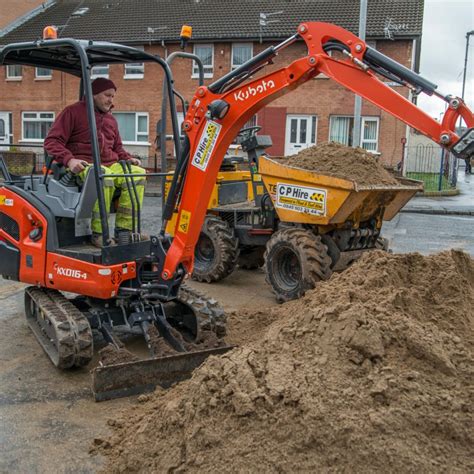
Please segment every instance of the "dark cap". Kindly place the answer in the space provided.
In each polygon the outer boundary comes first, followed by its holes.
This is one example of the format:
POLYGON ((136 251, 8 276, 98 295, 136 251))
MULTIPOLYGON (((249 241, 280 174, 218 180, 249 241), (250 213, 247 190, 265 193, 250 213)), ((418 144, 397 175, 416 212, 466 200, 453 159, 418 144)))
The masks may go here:
POLYGON ((105 91, 109 89, 112 89, 117 90, 117 88, 112 80, 104 78, 96 78, 92 83, 92 91, 93 95, 95 95, 105 91))

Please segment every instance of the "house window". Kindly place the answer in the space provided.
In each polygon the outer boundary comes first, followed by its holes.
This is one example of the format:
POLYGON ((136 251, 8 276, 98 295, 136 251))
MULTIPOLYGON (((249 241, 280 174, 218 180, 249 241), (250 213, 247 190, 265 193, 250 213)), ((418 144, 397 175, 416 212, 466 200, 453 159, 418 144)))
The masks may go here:
MULTIPOLYGON (((350 116, 332 116, 330 119, 330 127, 329 140, 349 146, 353 146, 353 134, 354 118, 350 116)), ((377 117, 362 117, 361 122, 361 147, 367 150, 376 152, 378 148, 379 118, 377 117)))
POLYGON ((117 121, 121 137, 124 143, 133 144, 139 143, 148 144, 148 119, 149 121, 148 113, 120 112, 114 112, 113 114, 117 121))
POLYGON ((232 60, 231 65, 232 69, 234 69, 241 65, 253 57, 253 47, 252 43, 233 43, 232 46, 232 60))
MULTIPOLYGON (((124 78, 127 79, 143 79, 144 75, 144 63, 128 63, 124 65, 124 78)), ((144 47, 142 46, 137 46, 134 48, 144 51, 144 47)))
POLYGON ((35 70, 35 78, 38 79, 51 79, 52 77, 52 70, 50 69, 38 67, 36 67, 35 70))
POLYGON ((22 79, 22 66, 20 65, 8 65, 6 68, 6 78, 9 79, 18 80, 22 79))
POLYGON ((27 141, 43 141, 54 121, 55 115, 53 112, 22 112, 22 140, 27 141))
MULTIPOLYGON (((214 52, 214 48, 212 44, 194 44, 194 54, 200 58, 203 64, 205 78, 213 78, 213 66, 214 52)), ((199 78, 199 69, 197 64, 193 60, 193 67, 192 78, 199 78)))
POLYGON ((109 74, 109 65, 102 65, 100 66, 96 66, 92 67, 91 72, 91 79, 95 79, 99 77, 107 78, 108 80, 109 74))
POLYGON ((378 148, 379 119, 378 117, 362 117, 361 125, 362 129, 361 134, 361 147, 369 151, 377 152, 378 148))
MULTIPOLYGON (((184 113, 179 111, 176 113, 178 126, 179 133, 181 138, 184 138, 184 132, 182 128, 184 120, 184 113)), ((173 133, 172 124, 171 125, 168 130, 170 131, 169 135, 167 132, 166 136, 166 140, 172 140, 174 137, 173 133)))

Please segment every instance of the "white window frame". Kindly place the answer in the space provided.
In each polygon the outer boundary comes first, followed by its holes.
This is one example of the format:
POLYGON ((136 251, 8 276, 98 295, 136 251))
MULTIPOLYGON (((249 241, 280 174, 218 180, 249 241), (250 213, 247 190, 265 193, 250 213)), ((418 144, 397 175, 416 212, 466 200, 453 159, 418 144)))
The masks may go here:
POLYGON ((380 117, 369 116, 361 117, 361 135, 360 133, 361 141, 361 147, 364 148, 364 143, 371 144, 375 144, 375 150, 366 150, 373 153, 378 153, 379 145, 378 141, 379 139, 380 117), (374 121, 377 123, 376 130, 376 139, 364 139, 364 127, 366 121, 374 121))
MULTIPOLYGON (((178 128, 180 135, 181 138, 184 138, 184 132, 182 128, 182 125, 184 121, 184 112, 180 111, 179 110, 176 114, 177 116, 178 128)), ((169 133, 171 134, 166 134, 166 140, 172 140, 174 137, 173 133, 169 133)), ((172 130, 172 125, 171 127, 171 132, 172 130)))
MULTIPOLYGON (((360 146, 363 147, 364 143, 376 143, 376 150, 366 150, 372 153, 378 154, 379 145, 378 141, 380 132, 380 117, 376 116, 361 116, 361 141, 360 146), (377 127, 376 138, 375 140, 363 139, 363 128, 366 121, 377 121, 377 127)), ((331 141, 331 135, 332 125, 331 123, 334 118, 349 118, 354 120, 354 116, 350 115, 330 115, 328 141, 331 141)), ((352 146, 350 141, 348 146, 352 146)))
MULTIPOLYGON (((211 65, 203 65, 204 69, 204 78, 206 79, 213 78, 214 74, 214 44, 212 43, 204 44, 198 43, 193 45, 193 54, 197 55, 196 54, 196 47, 211 47, 211 65), (206 68, 211 69, 211 71, 206 72, 206 68)), ((199 69, 195 61, 193 61, 192 66, 192 78, 195 79, 199 78, 199 69)))
POLYGON ((109 77, 109 65, 95 65, 97 66, 93 66, 91 70, 91 78, 92 80, 98 78, 104 78, 108 79, 109 77), (100 73, 94 72, 94 68, 95 69, 97 70, 98 68, 103 69, 107 69, 107 73, 100 73))
MULTIPOLYGON (((124 79, 130 80, 131 79, 143 79, 144 77, 145 63, 141 62, 143 63, 125 63, 124 66, 124 79), (137 72, 133 73, 127 72, 127 69, 130 69, 141 70, 141 72, 137 72)), ((144 46, 135 46, 135 48, 144 51, 144 46)))
POLYGON ((54 123, 55 117, 55 113, 52 111, 23 111, 21 116, 21 120, 22 136, 21 142, 36 143, 44 143, 44 138, 39 139, 31 138, 25 138, 25 122, 50 122, 54 123), (25 118, 25 114, 34 114, 38 115, 35 119, 31 118, 25 118), (52 118, 41 118, 41 114, 52 114, 52 118))
POLYGON ((250 58, 254 57, 253 56, 253 43, 251 42, 241 42, 237 43, 232 43, 231 60, 231 70, 233 70, 240 66, 240 64, 236 65, 235 63, 234 65, 234 47, 241 46, 250 46, 250 58))
POLYGON ((23 75, 22 74, 23 70, 22 65, 7 65, 6 68, 6 80, 9 81, 18 81, 22 80, 23 75), (10 67, 16 67, 16 66, 20 67, 21 74, 19 75, 11 75, 10 72, 10 67))
POLYGON ((51 80, 52 78, 52 70, 48 68, 40 67, 42 68, 35 67, 35 80, 51 80), (51 74, 47 75, 40 75, 38 72, 39 69, 49 70, 51 74))
POLYGON ((112 115, 121 114, 135 114, 135 141, 125 141, 122 137, 122 141, 124 145, 133 145, 146 146, 150 146, 149 137, 149 112, 121 111, 114 111, 112 115), (138 131, 138 123, 140 117, 146 117, 147 123, 147 129, 146 133, 138 131), (148 141, 138 141, 138 136, 146 136, 148 141))

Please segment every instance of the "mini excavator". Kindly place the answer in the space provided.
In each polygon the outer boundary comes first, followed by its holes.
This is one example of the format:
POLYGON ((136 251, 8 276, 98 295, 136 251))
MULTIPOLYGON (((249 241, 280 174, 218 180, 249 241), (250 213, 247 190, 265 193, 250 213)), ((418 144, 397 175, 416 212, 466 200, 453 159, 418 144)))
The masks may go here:
MULTIPOLYGON (((81 78, 80 95, 85 97, 90 128, 94 170, 80 187, 52 163, 52 172, 44 175, 12 176, 1 158, 0 166, 5 181, 0 189, 0 272, 5 278, 30 284, 25 291, 25 310, 28 323, 39 342, 55 366, 63 369, 86 366, 93 357, 93 331, 101 334, 109 345, 120 351, 119 334, 143 334, 152 358, 97 367, 93 373, 93 390, 97 400, 137 393, 159 384, 165 386, 185 377, 209 356, 225 352, 229 347, 218 340, 225 335, 225 316, 214 300, 208 300, 183 284, 183 280, 193 269, 194 251, 221 163, 230 144, 241 128, 258 110, 277 98, 322 73, 418 130, 461 158, 474 154, 474 116, 460 98, 439 93, 436 85, 370 47, 353 34, 335 25, 317 22, 299 24, 296 34, 279 44, 268 48, 208 86, 200 86, 191 101, 183 122, 184 140, 180 142, 171 70, 163 59, 125 45, 70 39, 51 39, 6 45, 0 52, 0 65, 20 65, 56 69, 81 78), (177 160, 177 164, 164 209, 160 234, 145 241, 132 241, 98 249, 87 244, 92 206, 98 199, 105 243, 110 240, 102 183, 106 176, 102 175, 91 88, 90 70, 94 65, 135 63, 152 61, 163 68, 168 93, 177 160), (442 123, 438 123, 384 82, 381 77, 408 87, 416 94, 436 95, 448 104, 442 123), (299 40, 307 45, 307 55, 276 71, 255 77, 281 51, 299 40), (153 331, 170 349, 167 356, 153 350, 153 331), (173 239, 166 232, 166 226, 177 209, 177 221, 173 239), (469 128, 461 137, 455 133, 455 124, 461 116, 469 128), (214 333, 217 342, 211 346, 205 343, 205 333, 214 333)), ((123 169, 133 195, 134 183, 125 163, 123 169)), ((136 233, 140 232, 138 199, 134 199, 138 216, 136 233)))

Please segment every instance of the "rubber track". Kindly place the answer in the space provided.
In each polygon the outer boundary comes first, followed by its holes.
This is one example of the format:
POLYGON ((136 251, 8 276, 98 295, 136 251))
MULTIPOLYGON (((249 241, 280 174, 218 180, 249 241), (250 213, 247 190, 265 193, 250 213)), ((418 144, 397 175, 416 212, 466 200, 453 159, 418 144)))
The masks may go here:
POLYGON ((200 292, 191 288, 188 286, 183 284, 180 289, 177 299, 193 308, 199 323, 199 329, 205 331, 212 331, 220 338, 226 336, 226 316, 224 311, 217 302, 216 300, 208 298, 200 292))
POLYGON ((303 296, 306 290, 314 288, 317 282, 323 280, 327 280, 332 276, 331 265, 332 261, 328 254, 327 246, 321 241, 321 237, 308 230, 296 227, 281 230, 275 233, 267 244, 265 254, 265 277, 267 282, 271 287, 279 302, 283 302, 303 296), (292 298, 281 293, 278 288, 274 287, 268 274, 268 267, 266 263, 272 248, 280 242, 288 244, 295 249, 299 249, 299 254, 303 257, 301 258, 302 272, 302 283, 292 298))
POLYGON ((215 251, 215 256, 220 259, 214 262, 206 268, 201 264, 197 264, 197 258, 195 261, 195 268, 192 274, 192 278, 197 281, 210 283, 219 281, 231 274, 235 270, 239 256, 238 239, 234 236, 233 231, 227 222, 218 217, 211 216, 207 216, 201 232, 205 233, 208 237, 213 236, 212 240, 218 247, 215 251))
POLYGON ((48 355, 55 366, 62 369, 86 366, 93 357, 93 341, 92 330, 86 317, 58 291, 44 288, 32 287, 25 288, 25 305, 28 305, 28 297, 32 299, 39 310, 36 314, 42 318, 32 318, 30 311, 26 308, 27 321, 39 342, 48 355))

